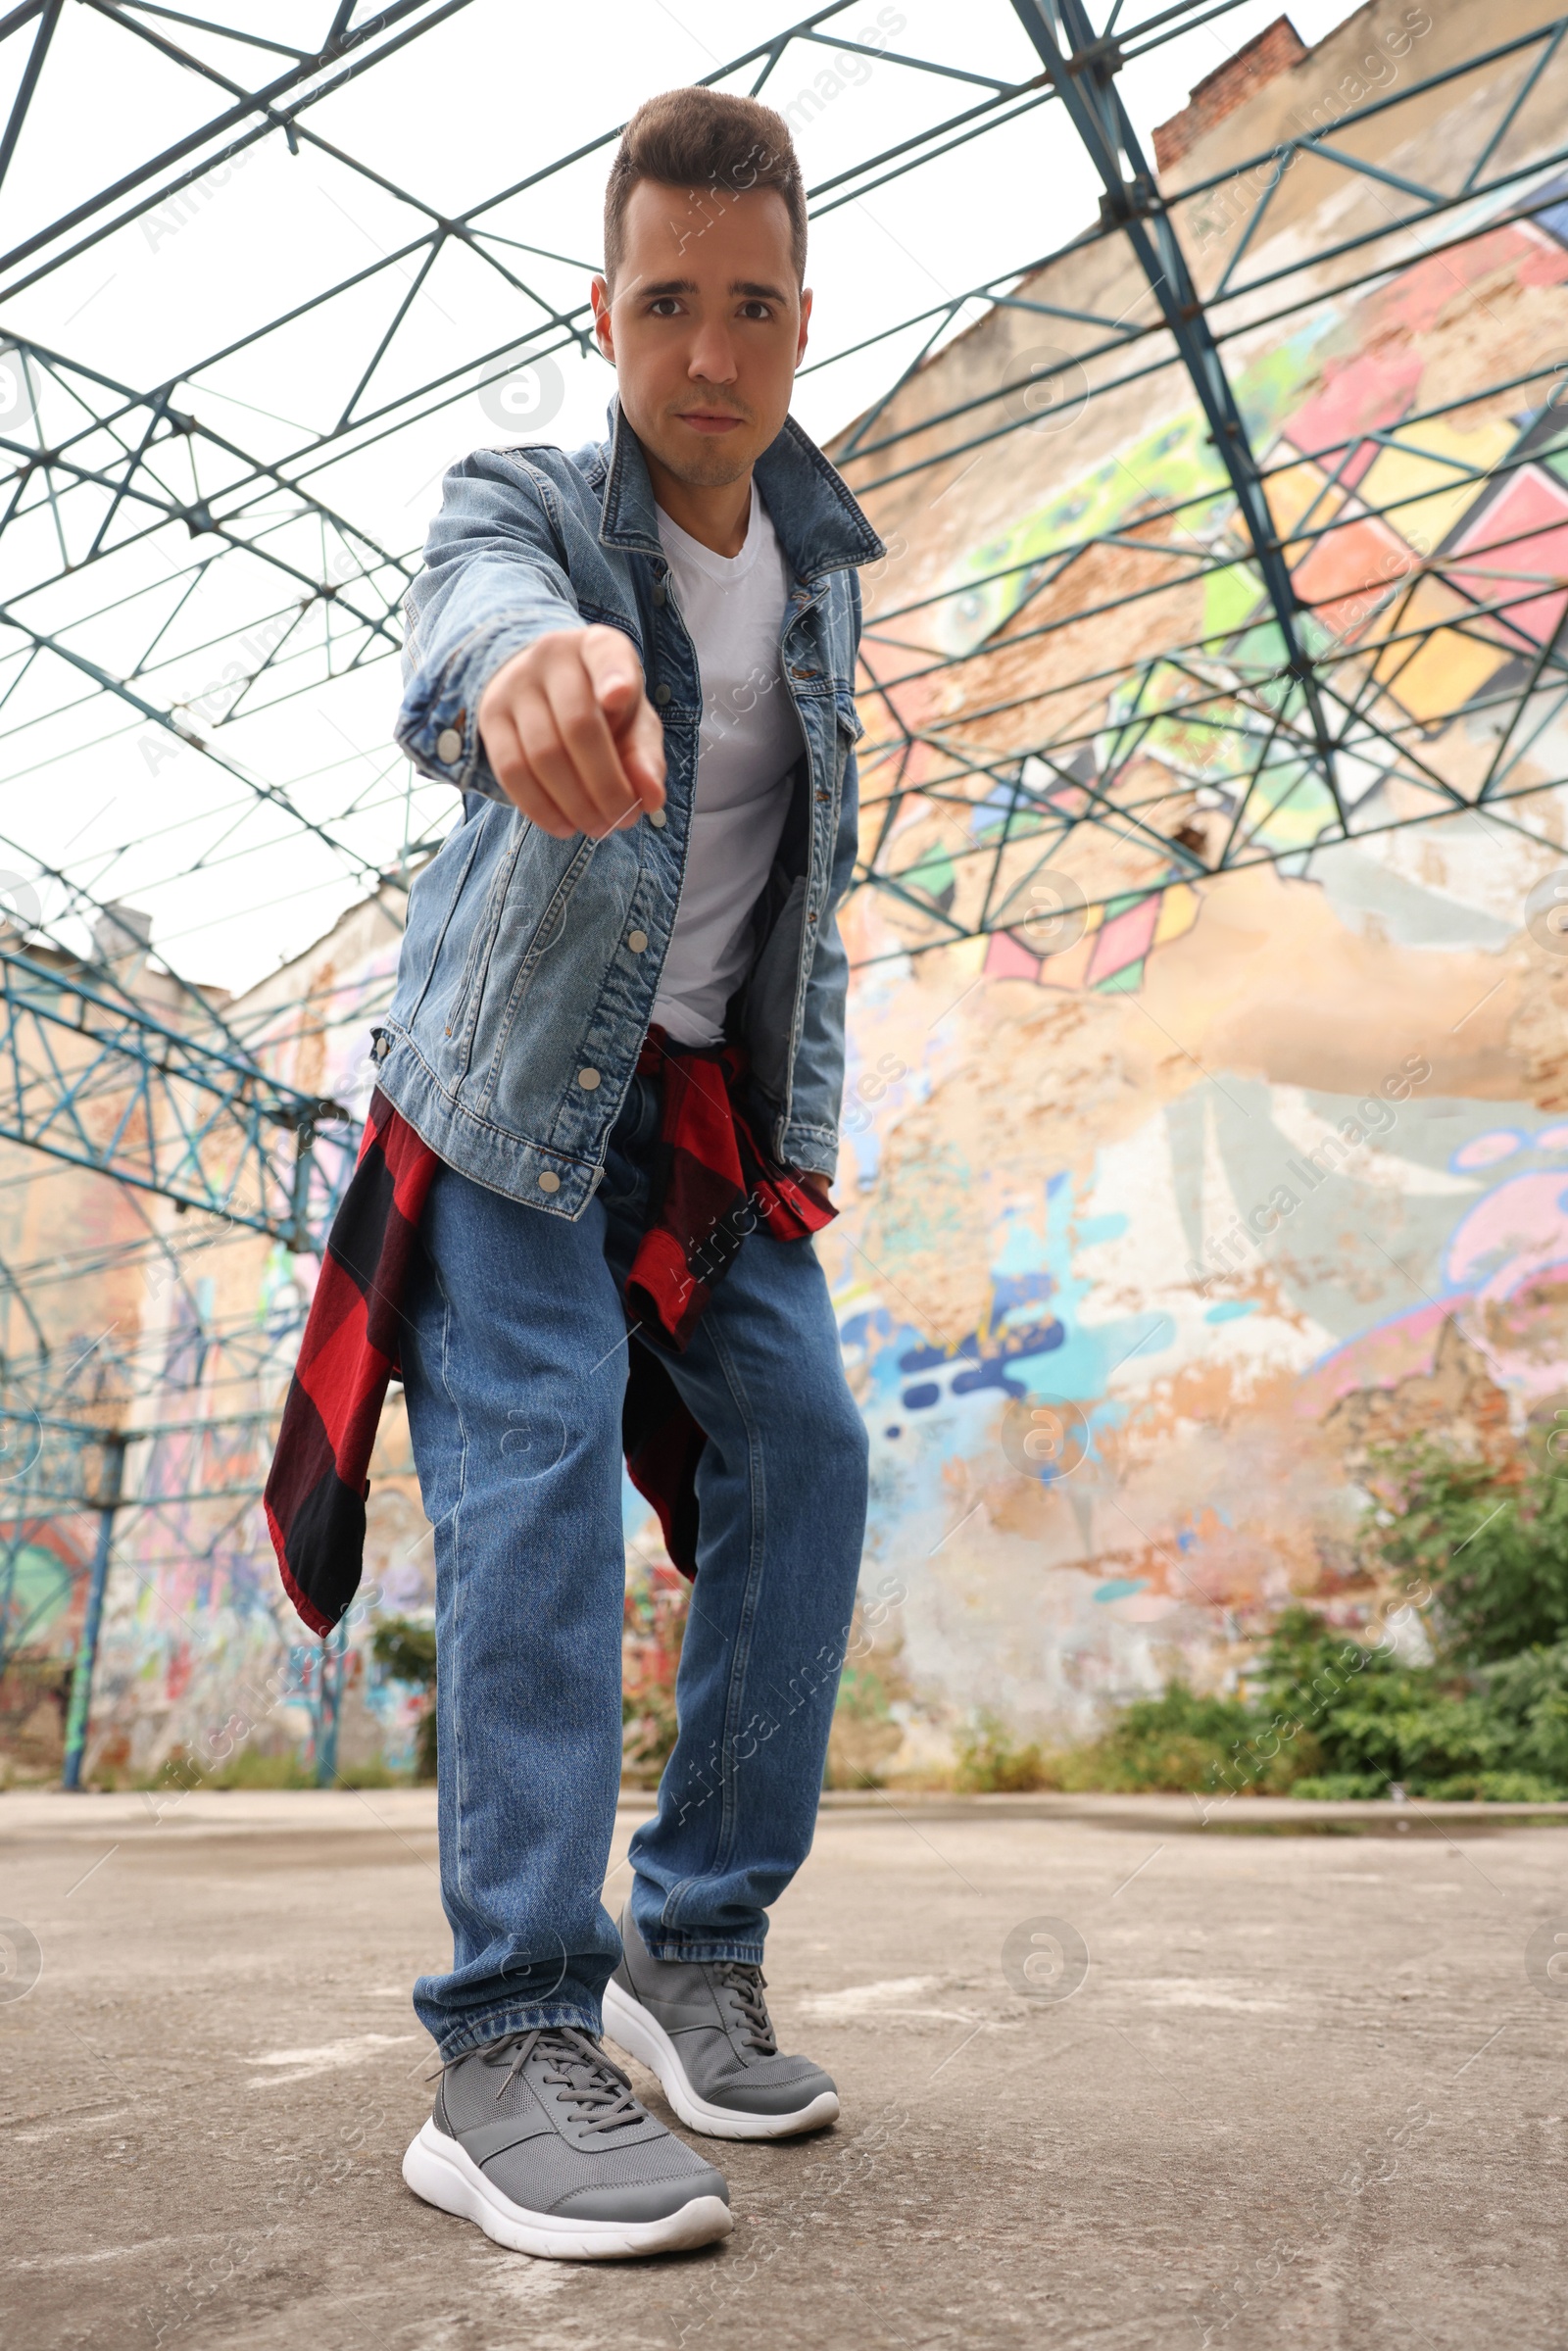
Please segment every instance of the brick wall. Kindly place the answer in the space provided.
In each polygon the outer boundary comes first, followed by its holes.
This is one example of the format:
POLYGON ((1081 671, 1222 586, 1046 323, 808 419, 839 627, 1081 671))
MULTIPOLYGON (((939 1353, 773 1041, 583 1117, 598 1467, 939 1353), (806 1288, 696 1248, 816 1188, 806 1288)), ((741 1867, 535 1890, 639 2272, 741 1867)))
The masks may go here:
POLYGON ((1153 131, 1156 169, 1166 171, 1211 127, 1279 73, 1309 54, 1288 16, 1281 16, 1191 90, 1187 107, 1153 131))

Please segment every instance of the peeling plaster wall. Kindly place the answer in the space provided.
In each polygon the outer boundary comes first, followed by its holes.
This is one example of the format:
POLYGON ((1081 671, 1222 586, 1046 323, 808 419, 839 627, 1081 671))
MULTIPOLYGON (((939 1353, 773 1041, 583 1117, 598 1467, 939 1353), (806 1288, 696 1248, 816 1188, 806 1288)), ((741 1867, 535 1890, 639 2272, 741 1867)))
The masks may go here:
MULTIPOLYGON (((1149 866, 1102 833, 1080 879, 1093 895, 1125 889, 1064 953, 1039 954, 1024 928, 924 953, 933 927, 899 900, 864 891, 847 917, 855 983, 843 1220, 825 1236, 851 1366, 872 1434, 873 1512, 865 1590, 885 1595, 877 1643, 907 1689, 899 1770, 941 1759, 955 1728, 983 1709, 1051 1739, 1091 1731, 1105 1699, 1155 1689, 1173 1670, 1223 1687, 1262 1620, 1293 1593, 1351 1604, 1365 1445, 1423 1428, 1463 1445, 1568 1410, 1568 960, 1524 926, 1529 890, 1563 864, 1564 795, 1530 800, 1531 838, 1499 811, 1315 850, 1325 808, 1298 791, 1259 830, 1278 862, 1208 879, 1149 866)), ((1059 405, 1039 422, 861 494, 891 552, 867 585, 867 644, 878 676, 917 665, 877 645, 877 614, 897 611, 888 640, 986 658, 900 688, 909 781, 934 770, 929 730, 989 759, 1079 725, 1088 775, 1116 710, 1101 673, 1152 648, 1233 625, 1234 571, 1191 584, 1135 546, 1098 547, 1050 584, 1054 551, 1209 486, 1198 527, 1222 527, 1229 503, 1187 384, 1173 368, 1083 406, 1070 358, 1092 335, 1027 310, 1142 318, 1131 257, 1115 239, 1066 255, 928 363, 838 454, 859 486, 941 446, 919 420, 960 411, 955 439, 995 432, 1007 409, 986 394, 1036 369, 1059 405), (852 453, 899 429, 911 437, 869 458, 852 453)), ((1368 460, 1407 474, 1373 486, 1408 506, 1320 543, 1303 594, 1354 600, 1375 573, 1377 532, 1408 563, 1487 511, 1490 492, 1439 459, 1491 467, 1529 432, 1542 392, 1480 401, 1398 444, 1398 418, 1560 355, 1568 332, 1568 213, 1491 231, 1481 212, 1449 219, 1472 241, 1383 275, 1231 346, 1241 401, 1268 463, 1384 429, 1368 460)), ((1475 46, 1473 9, 1386 7, 1379 0, 1186 150, 1166 185, 1193 186, 1475 46)), ((1496 743, 1482 692, 1508 653, 1457 633, 1398 688, 1413 725, 1476 783, 1496 743)), ((1387 189, 1302 159, 1285 173, 1253 254, 1261 271, 1373 224, 1387 189)), ((1499 114, 1525 68, 1513 65, 1386 118, 1401 172, 1436 179, 1460 131, 1499 114)), ((951 803, 906 803, 904 870, 961 916, 971 885, 951 803)), ((1141 782, 1182 796, 1206 843, 1203 752, 1172 721, 1152 731, 1141 782)), ((1202 282, 1213 284, 1258 192, 1222 181, 1188 227, 1202 282)), ((1524 465, 1541 507, 1531 576, 1568 580, 1568 480, 1524 465)), ((1413 812, 1408 786, 1377 774, 1349 778, 1369 825, 1413 812)), ((1556 721, 1532 746, 1527 781, 1568 774, 1556 721)), ((887 717, 868 696, 861 769, 874 797, 887 717)), ((1300 465, 1272 491, 1282 534, 1306 504, 1300 465)), ((1490 21, 1499 42, 1549 12, 1505 5, 1490 21)), ((1532 100, 1554 141, 1562 90, 1532 100)), ((1354 151, 1391 161, 1363 127, 1354 151)), ((1543 636, 1562 611, 1543 595, 1543 636)))
MULTIPOLYGON (((958 1725, 984 1707, 1029 1735, 1086 1732, 1106 1699, 1155 1688, 1172 1669, 1220 1685, 1245 1653, 1242 1638, 1294 1592, 1339 1601, 1352 1579, 1365 1445, 1421 1427, 1465 1444, 1568 1409, 1568 964, 1523 928, 1524 897, 1560 859, 1568 809, 1555 793, 1532 802, 1540 839, 1475 816, 1318 852, 1319 810, 1282 807, 1265 839, 1278 860, 1215 880, 1141 882, 1067 954, 1043 957, 1015 931, 928 954, 895 906, 862 893, 843 924, 856 958, 840 1219, 822 1238, 851 1375, 872 1437, 873 1503, 863 1587, 904 1740, 892 1770, 941 1765, 958 1725)), ((991 574, 1214 478, 1184 380, 1173 369, 1080 409, 1061 430, 1021 431, 865 499, 893 553, 866 583, 870 616, 953 585, 932 649, 996 642, 987 694, 1049 692, 1094 735, 1107 714, 1089 673, 1203 624, 1201 584, 1080 615, 1151 577, 1150 558, 1124 546, 1031 601, 1026 641, 991 574)), ((312 1736, 315 1655, 280 1593, 255 1503, 216 1504, 190 1492, 207 1456, 171 1445, 152 1476, 176 1501, 123 1525, 116 1555, 95 1730, 100 1760, 140 1769, 239 1716, 252 1744, 297 1748, 312 1736)), ((1235 346, 1242 399, 1267 447, 1304 451, 1568 348, 1568 234, 1549 221, 1483 237, 1235 346)), ((142 1424, 220 1401, 222 1365, 203 1371, 202 1323, 258 1335, 234 1376, 248 1398, 280 1398, 311 1266, 238 1237, 181 1287, 68 1286, 49 1308, 61 1345, 112 1322, 164 1349, 142 1424)), ((1346 104, 1371 57, 1407 82, 1473 42, 1473 9, 1374 4, 1184 153, 1173 181, 1192 186, 1346 104)), ((328 1029, 284 1007, 302 998, 367 999, 393 968, 396 923, 372 903, 242 1004, 236 1018, 278 1007, 266 1050, 281 1077, 365 1101, 365 1025, 328 1029)), ((0 1251, 24 1264, 90 1227, 128 1237, 174 1216, 65 1169, 0 1188, 0 1251)), ((906 427, 1018 373, 1066 332, 1007 308, 957 338, 900 391, 877 428, 906 427)), ((422 1609, 433 1596, 430 1544, 395 1398, 374 1463, 367 1580, 390 1609, 422 1609)), ((1283 261, 1369 219, 1368 187, 1312 162, 1287 175, 1260 251, 1283 261)), ((355 1628, 340 1754, 408 1759, 411 1698, 368 1672, 355 1628)), ((1140 289, 1114 241, 1074 252, 1032 287, 1062 310, 1122 316, 1140 289)), ((1480 776, 1494 741, 1466 702, 1481 648, 1407 691, 1480 776)), ((1456 118, 1505 101, 1484 74, 1399 118, 1400 170, 1430 169, 1456 118)), ((1495 401, 1453 417, 1451 450, 1494 463, 1523 427, 1495 401)), ((1539 467, 1543 560, 1567 578, 1568 480, 1539 467)), ((941 671, 906 700, 906 717, 966 723, 963 672, 941 671)), ((1210 283, 1247 215, 1221 188, 1198 233, 1210 283)), ((1427 533, 1462 524, 1465 506, 1415 465, 1427 533)), ((628 1557, 659 1565, 655 1525, 627 1489, 628 1557)), ((1498 41, 1547 15, 1515 3, 1491 11, 1498 41)), ((1568 773, 1557 727, 1533 747, 1539 775, 1568 773)), ((875 774, 877 711, 868 697, 865 773, 875 774)), ((1396 816, 1404 787, 1366 779, 1396 816)), ((940 864, 940 825, 913 844, 940 864)))
MULTIPOLYGON (((126 1505, 118 1516, 94 1695, 89 1771, 146 1774, 176 1749, 209 1773, 239 1753, 310 1754, 319 1722, 321 1646, 296 1619, 279 1584, 259 1499, 269 1461, 268 1432, 280 1408, 318 1267, 263 1237, 69 1168, 48 1168, 27 1152, 8 1151, 0 1173, 0 1251, 10 1265, 38 1264, 52 1249, 137 1251, 133 1259, 35 1290, 50 1359, 42 1385, 66 1379, 61 1409, 121 1429, 175 1431, 130 1446, 126 1505), (147 1249, 149 1233, 162 1236, 171 1253, 147 1249)), ((400 944, 401 900, 393 892, 354 908, 312 950, 222 1009, 278 1078, 363 1112, 370 1094, 369 1017, 388 990, 400 944)), ((363 1592, 368 1603, 350 1626, 337 1747, 340 1766, 411 1761, 416 1695, 374 1670, 367 1650, 374 1613, 419 1612, 434 1602, 430 1536, 417 1495, 399 1391, 388 1399, 374 1460, 363 1592)), ((68 1663, 78 1635, 96 1517, 83 1511, 59 1518, 40 1535, 77 1574, 44 1593, 33 1641, 46 1655, 68 1663)), ((28 1352, 13 1296, 5 1338, 10 1351, 28 1352)), ((136 985, 166 1014, 155 974, 136 985)), ((176 1799, 189 1772, 182 1764, 169 1780, 169 1800, 176 1799)), ((90 1448, 77 1469, 90 1485, 97 1467, 90 1448)))

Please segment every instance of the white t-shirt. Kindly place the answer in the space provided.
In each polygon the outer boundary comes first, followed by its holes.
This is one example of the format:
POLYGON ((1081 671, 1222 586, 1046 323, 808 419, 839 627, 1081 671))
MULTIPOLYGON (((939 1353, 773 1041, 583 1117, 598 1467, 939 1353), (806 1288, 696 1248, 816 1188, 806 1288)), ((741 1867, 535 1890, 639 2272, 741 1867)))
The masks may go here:
POLYGON ((658 524, 679 613, 694 643, 703 697, 693 820, 679 906, 651 1017, 681 1045, 710 1045, 721 1040, 724 1008, 744 973, 748 950, 747 923, 776 856, 788 808, 789 776, 804 748, 801 726, 781 674, 780 637, 792 574, 754 480, 747 537, 739 556, 727 560, 695 540, 659 509, 658 524))

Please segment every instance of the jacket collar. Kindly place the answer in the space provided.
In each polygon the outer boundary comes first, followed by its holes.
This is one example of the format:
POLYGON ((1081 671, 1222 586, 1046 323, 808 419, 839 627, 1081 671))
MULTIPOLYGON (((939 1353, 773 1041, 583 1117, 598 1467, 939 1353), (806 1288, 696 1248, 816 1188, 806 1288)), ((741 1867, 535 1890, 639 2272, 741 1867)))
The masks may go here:
MULTIPOLYGON (((791 416, 756 463, 755 475, 781 544, 797 578, 808 582, 834 570, 872 562, 887 551, 832 465, 791 416)), ((611 433, 599 537, 603 545, 662 557, 653 487, 640 442, 624 416, 616 395, 606 412, 611 433)))

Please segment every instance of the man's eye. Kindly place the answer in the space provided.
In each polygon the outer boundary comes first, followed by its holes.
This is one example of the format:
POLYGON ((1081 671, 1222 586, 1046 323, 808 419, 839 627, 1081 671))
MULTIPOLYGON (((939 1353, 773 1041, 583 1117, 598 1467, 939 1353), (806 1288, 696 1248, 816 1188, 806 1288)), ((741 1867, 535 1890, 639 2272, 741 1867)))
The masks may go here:
POLYGON ((764 301, 752 299, 743 305, 743 315, 753 318, 769 319, 773 316, 771 306, 764 301))
POLYGON ((675 297, 661 297, 656 299, 649 305, 651 315, 662 317, 672 317, 678 315, 679 305, 675 297))

